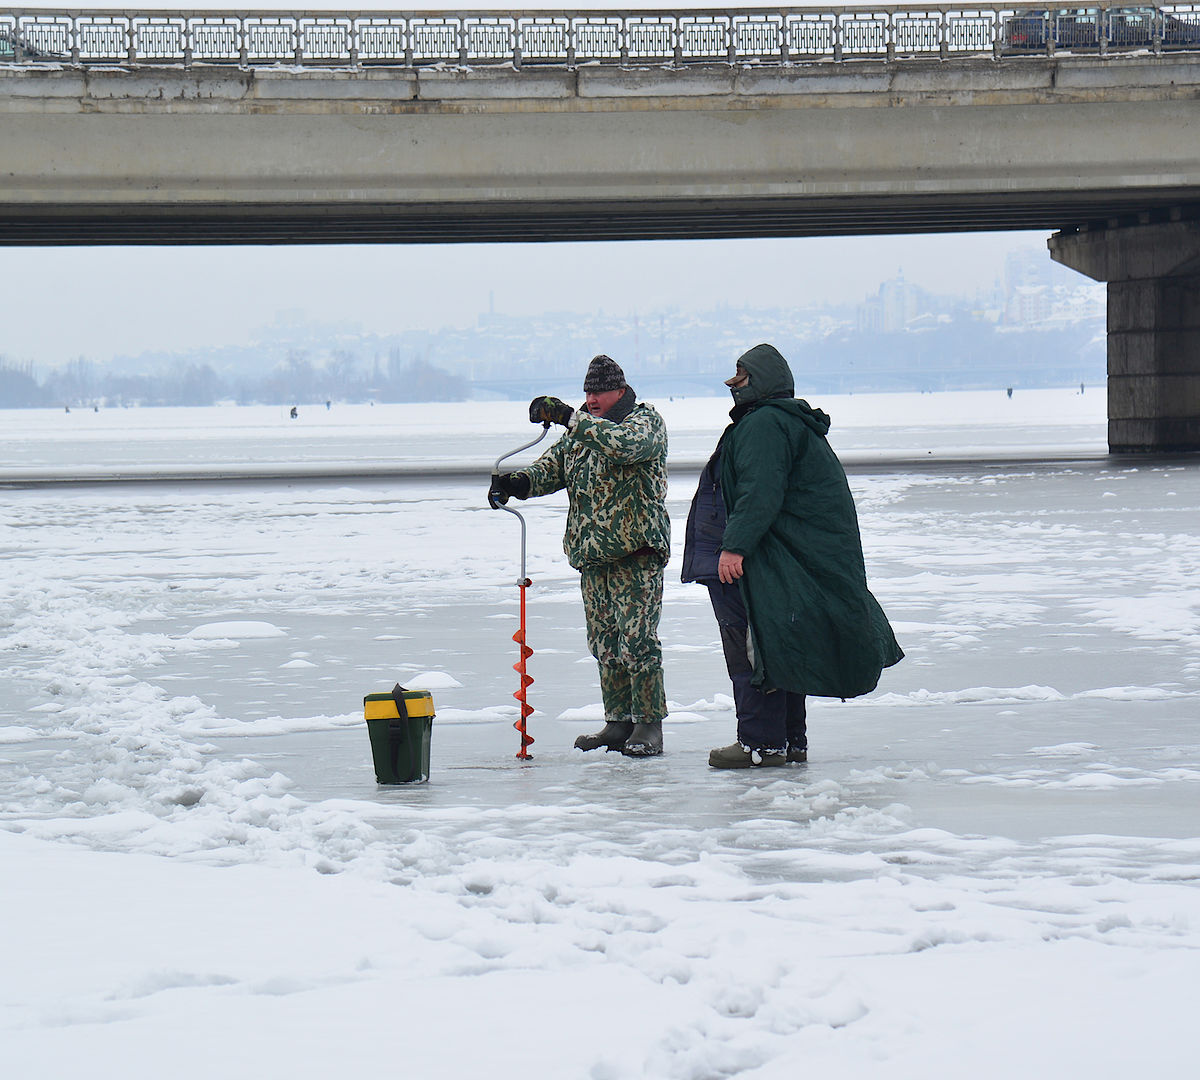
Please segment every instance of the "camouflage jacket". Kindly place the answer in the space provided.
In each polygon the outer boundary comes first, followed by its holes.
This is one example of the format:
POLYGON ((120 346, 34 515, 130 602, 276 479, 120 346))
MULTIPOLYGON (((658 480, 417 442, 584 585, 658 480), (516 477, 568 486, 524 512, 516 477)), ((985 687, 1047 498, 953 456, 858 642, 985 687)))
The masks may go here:
POLYGON ((579 411, 574 429, 567 432, 529 467, 519 471, 530 480, 530 498, 567 488, 569 505, 563 548, 571 565, 580 570, 612 562, 646 547, 658 551, 664 564, 669 556, 670 526, 665 500, 667 485, 667 432, 660 414, 649 404, 638 402, 624 419, 614 422, 579 411))

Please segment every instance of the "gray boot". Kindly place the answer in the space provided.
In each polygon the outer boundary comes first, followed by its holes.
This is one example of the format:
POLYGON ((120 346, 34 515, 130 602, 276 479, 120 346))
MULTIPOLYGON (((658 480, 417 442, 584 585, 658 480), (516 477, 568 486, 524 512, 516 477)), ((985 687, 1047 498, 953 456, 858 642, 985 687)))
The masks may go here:
POLYGON ((634 723, 623 721, 607 721, 601 731, 590 735, 581 735, 576 739, 574 744, 575 748, 585 751, 589 751, 602 747, 608 750, 622 750, 634 728, 634 723))
POLYGON ((644 757, 657 756, 663 754, 663 741, 662 720, 638 723, 633 725, 633 733, 628 738, 621 751, 625 756, 644 757))

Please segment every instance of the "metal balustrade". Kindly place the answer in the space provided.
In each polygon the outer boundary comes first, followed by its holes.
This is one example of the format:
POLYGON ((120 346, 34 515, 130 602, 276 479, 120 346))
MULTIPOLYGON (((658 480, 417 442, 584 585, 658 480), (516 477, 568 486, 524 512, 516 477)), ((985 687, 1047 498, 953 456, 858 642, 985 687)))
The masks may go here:
POLYGON ((201 64, 342 66, 385 65, 412 67, 442 64, 465 66, 617 64, 621 65, 774 64, 988 56, 998 60, 1029 54, 1200 51, 1200 2, 1160 7, 1123 5, 1051 8, 989 6, 856 7, 601 12, 569 11, 343 13, 339 12, 0 11, 0 63, 52 63, 192 66, 201 64))

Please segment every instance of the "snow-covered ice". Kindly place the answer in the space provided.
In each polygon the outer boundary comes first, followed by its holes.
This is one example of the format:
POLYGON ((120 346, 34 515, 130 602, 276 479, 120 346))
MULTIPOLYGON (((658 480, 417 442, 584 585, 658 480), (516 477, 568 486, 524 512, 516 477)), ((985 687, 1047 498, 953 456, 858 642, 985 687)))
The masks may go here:
MULTIPOLYGON (((732 701, 706 596, 669 568, 662 629, 671 709, 665 757, 646 761, 575 753, 571 742, 600 716, 575 576, 561 556, 562 498, 528 504, 533 762, 514 759, 517 527, 483 505, 493 458, 528 437, 519 406, 472 407, 470 437, 457 437, 458 407, 377 407, 379 431, 312 409, 292 426, 252 410, 136 410, 60 441, 56 415, 6 412, 0 454, 25 468, 178 464, 259 460, 274 425, 321 463, 355 461, 375 433, 378 462, 429 459, 441 446, 479 462, 479 484, 384 481, 11 487, 4 490, 0 710, 0 913, 6 961, 0 974, 0 1068, 5 1076, 118 1078, 409 1075, 614 1078, 953 1077, 1188 1075, 1189 1025, 1200 945, 1200 462, 1103 458, 1103 393, 1020 392, 1008 403, 929 394, 822 400, 853 471, 871 581, 909 656, 865 700, 811 703, 809 766, 744 774, 708 771, 705 752, 733 737, 732 701), (371 768, 360 699, 395 684, 432 690, 436 709, 430 783, 379 789, 371 768), (1019 460, 1027 446, 1058 461, 1019 460), (871 464, 901 453, 912 466, 871 464)), ((700 459, 719 431, 722 402, 664 402, 681 461, 700 459)), ((696 469, 673 469, 670 505, 679 541, 696 469)))

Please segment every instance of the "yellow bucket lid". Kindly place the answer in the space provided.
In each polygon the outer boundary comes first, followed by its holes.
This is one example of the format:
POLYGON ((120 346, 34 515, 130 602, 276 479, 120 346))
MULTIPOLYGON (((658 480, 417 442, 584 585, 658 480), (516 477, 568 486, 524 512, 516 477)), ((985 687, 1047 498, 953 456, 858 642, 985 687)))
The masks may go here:
MULTIPOLYGON (((400 716, 393 692, 368 694, 364 696, 364 707, 365 719, 394 719, 400 716)), ((431 693, 426 690, 404 690, 402 696, 409 718, 433 717, 435 715, 431 693)))

